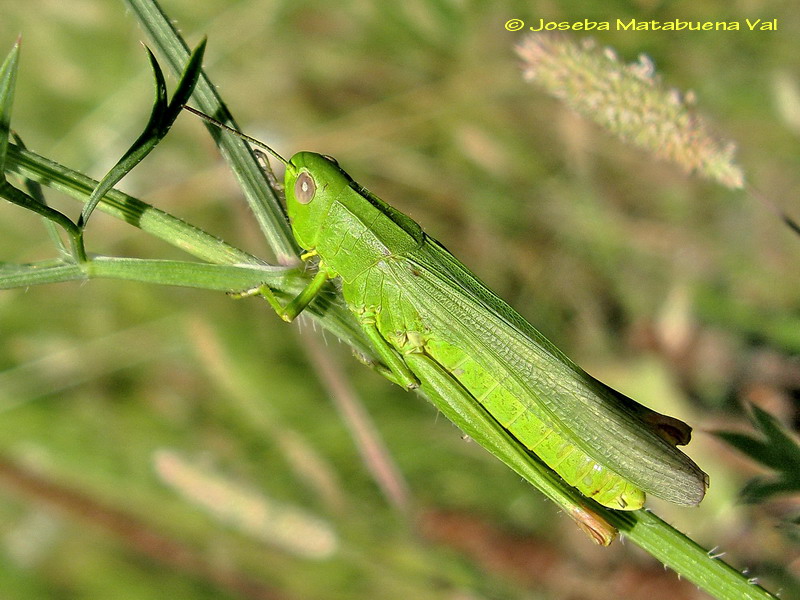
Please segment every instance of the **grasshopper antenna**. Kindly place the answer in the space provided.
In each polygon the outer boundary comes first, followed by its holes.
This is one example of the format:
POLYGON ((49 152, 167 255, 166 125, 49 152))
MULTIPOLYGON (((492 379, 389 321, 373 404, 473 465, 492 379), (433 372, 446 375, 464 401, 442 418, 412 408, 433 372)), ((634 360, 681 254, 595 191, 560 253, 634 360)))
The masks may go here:
POLYGON ((194 114, 207 122, 212 124, 221 129, 231 133, 244 140, 266 151, 285 165, 288 165, 288 161, 266 144, 233 128, 206 114, 185 104, 181 107, 194 114))

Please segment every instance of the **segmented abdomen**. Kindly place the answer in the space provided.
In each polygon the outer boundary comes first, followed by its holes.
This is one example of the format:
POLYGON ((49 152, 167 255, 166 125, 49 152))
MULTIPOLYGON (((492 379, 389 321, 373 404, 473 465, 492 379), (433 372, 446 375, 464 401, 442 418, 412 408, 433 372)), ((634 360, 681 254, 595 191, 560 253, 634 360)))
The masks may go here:
POLYGON ((500 380, 462 350, 443 340, 428 340, 424 350, 451 373, 501 425, 566 481, 587 496, 608 507, 616 509, 634 510, 643 507, 646 493, 611 470, 599 464, 578 447, 568 441, 552 428, 531 406, 535 406, 535 402, 521 403, 517 394, 509 389, 514 383, 500 380))

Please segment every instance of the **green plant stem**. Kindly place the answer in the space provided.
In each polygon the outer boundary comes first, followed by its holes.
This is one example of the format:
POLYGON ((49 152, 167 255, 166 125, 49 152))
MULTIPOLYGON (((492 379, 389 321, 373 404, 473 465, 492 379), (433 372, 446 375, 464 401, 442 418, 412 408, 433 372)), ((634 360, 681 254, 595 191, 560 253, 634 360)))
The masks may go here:
POLYGON ((714 597, 723 600, 733 599, 740 600, 778 600, 775 596, 720 559, 715 557, 701 546, 648 510, 644 509, 630 513, 620 511, 606 510, 603 516, 631 540, 657 559, 683 577, 691 581, 714 597))
POLYGON ((284 267, 271 267, 220 265, 194 262, 108 257, 94 257, 83 263, 69 263, 53 260, 24 265, 0 266, 0 290, 41 284, 85 280, 98 278, 136 281, 144 283, 188 287, 229 292, 239 291, 266 283, 277 288, 293 289, 302 287, 302 275, 295 269, 284 267))
MULTIPOLYGON (((201 259, 220 264, 243 264, 268 265, 265 261, 236 248, 190 224, 150 205, 117 190, 110 190, 98 207, 101 211, 120 219, 201 259)), ((32 152, 9 144, 6 168, 40 184, 61 192, 82 202, 86 202, 97 184, 95 180, 32 152)))
MULTIPOLYGON (((278 198, 273 192, 263 172, 247 144, 242 140, 230 134, 224 133, 209 125, 209 130, 218 143, 223 156, 230 163, 251 208, 279 264, 296 264, 299 251, 278 198)), ((175 29, 172 22, 164 13, 156 2, 141 0, 125 0, 127 4, 149 37, 153 45, 166 59, 174 74, 181 74, 191 55, 188 46, 175 29)), ((202 111, 235 129, 239 129, 214 86, 202 71, 192 97, 202 111)))

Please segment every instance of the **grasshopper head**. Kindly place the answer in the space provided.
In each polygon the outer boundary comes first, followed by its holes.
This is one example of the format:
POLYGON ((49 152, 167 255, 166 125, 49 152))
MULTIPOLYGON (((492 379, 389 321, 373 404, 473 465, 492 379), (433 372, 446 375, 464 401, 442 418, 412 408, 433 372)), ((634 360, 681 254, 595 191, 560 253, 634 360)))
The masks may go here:
POLYGON ((333 159, 313 152, 299 152, 292 157, 287 166, 285 174, 285 189, 287 209, 295 238, 302 247, 310 251, 316 248, 320 231, 324 226, 331 206, 339 196, 340 192, 350 184, 350 179, 333 159))

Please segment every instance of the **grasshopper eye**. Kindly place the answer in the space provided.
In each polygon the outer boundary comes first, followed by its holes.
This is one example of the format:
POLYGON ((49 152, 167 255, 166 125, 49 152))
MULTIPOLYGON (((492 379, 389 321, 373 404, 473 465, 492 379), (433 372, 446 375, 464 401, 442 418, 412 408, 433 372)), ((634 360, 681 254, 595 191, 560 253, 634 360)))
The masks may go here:
POLYGON ((295 184, 294 193, 296 200, 301 204, 307 204, 313 200, 316 190, 316 185, 314 180, 308 172, 302 172, 298 177, 295 184))

